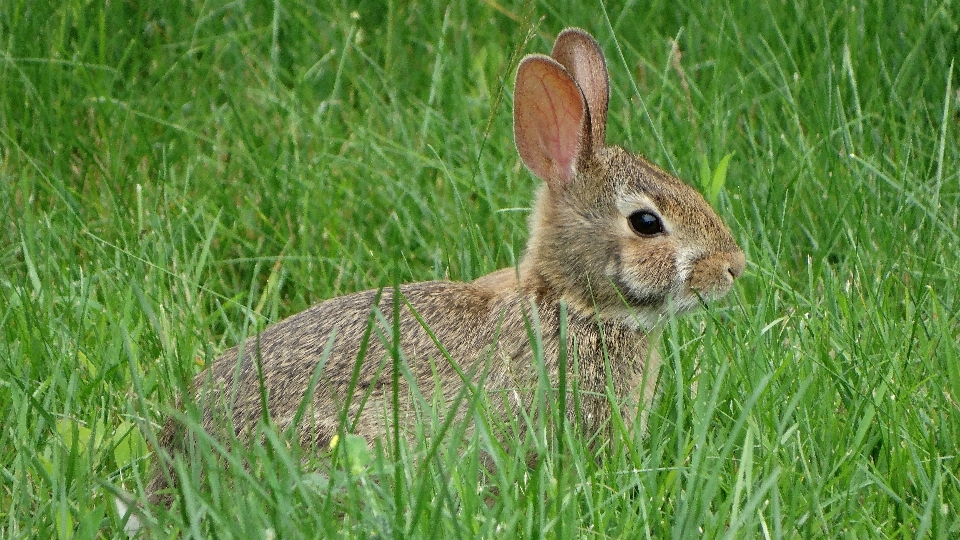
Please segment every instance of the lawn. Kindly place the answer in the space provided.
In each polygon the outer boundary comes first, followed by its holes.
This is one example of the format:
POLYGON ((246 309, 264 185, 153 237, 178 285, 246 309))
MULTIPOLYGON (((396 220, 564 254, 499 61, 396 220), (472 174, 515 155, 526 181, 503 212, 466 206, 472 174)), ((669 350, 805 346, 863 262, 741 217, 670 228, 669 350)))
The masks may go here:
POLYGON ((342 441, 331 460, 303 453, 265 425, 262 444, 228 450, 212 439, 178 469, 184 481, 171 508, 142 506, 143 530, 155 537, 276 538, 960 538, 960 16, 952 2, 651 2, 379 1, 333 2, 109 2, 8 0, 0 4, 0 350, 0 538, 127 538, 113 496, 126 492, 142 502, 159 428, 192 376, 244 336, 332 296, 405 282, 438 279, 469 280, 516 263, 523 251, 529 205, 538 182, 520 163, 512 138, 513 77, 523 54, 548 51, 559 29, 577 25, 594 34, 606 53, 612 85, 607 139, 651 159, 707 194, 722 179, 714 204, 747 254, 747 272, 727 299, 666 326, 660 347, 665 361, 647 432, 616 430, 600 449, 566 431, 537 430, 522 440, 500 441, 460 425, 408 447, 342 441), (477 474, 483 450, 499 457, 494 475, 477 474), (537 455, 534 468, 516 456, 537 455))

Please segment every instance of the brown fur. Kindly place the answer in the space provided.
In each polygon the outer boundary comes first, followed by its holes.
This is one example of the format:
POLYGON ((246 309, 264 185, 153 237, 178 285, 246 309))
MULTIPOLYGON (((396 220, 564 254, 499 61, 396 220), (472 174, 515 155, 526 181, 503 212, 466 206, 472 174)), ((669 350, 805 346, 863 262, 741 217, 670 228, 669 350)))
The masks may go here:
MULTIPOLYGON (((561 302, 567 305, 568 379, 580 389, 581 416, 576 419, 586 434, 597 434, 610 420, 609 389, 629 422, 639 403, 650 400, 660 360, 649 343, 663 317, 695 307, 701 298, 722 297, 744 270, 744 256, 726 227, 697 192, 643 159, 604 142, 608 91, 603 55, 593 38, 581 30, 569 29, 560 34, 551 57, 528 55, 518 69, 515 114, 516 145, 526 165, 543 180, 530 221, 531 238, 519 267, 500 270, 470 283, 439 281, 401 285, 399 325, 402 355, 418 388, 427 398, 441 397, 438 410, 462 416, 464 407, 449 411, 464 385, 460 372, 490 395, 491 414, 507 418, 530 406, 539 377, 528 328, 535 317, 542 332, 544 371, 555 388, 559 379, 561 302), (641 209, 659 216, 665 233, 646 237, 631 230, 629 215, 641 209), (438 348, 433 337, 443 346, 453 363, 438 348)), ((372 330, 346 416, 355 426, 355 432, 370 441, 386 435, 391 415, 393 384, 390 349, 394 291, 383 290, 377 307, 383 318, 371 317, 378 291, 367 291, 332 299, 282 321, 228 351, 196 379, 193 391, 206 399, 203 428, 217 432, 216 411, 228 411, 241 438, 263 417, 261 378, 269 415, 281 430, 290 426, 329 339, 335 333, 332 349, 321 372, 305 416, 295 428, 303 445, 324 447, 336 436, 365 331, 372 330)), ((399 417, 404 430, 412 429, 417 418, 406 379, 401 377, 399 417)), ((166 423, 159 443, 169 451, 182 451, 183 428, 173 420, 166 423)), ((149 490, 154 498, 166 485, 166 475, 158 473, 149 490)))

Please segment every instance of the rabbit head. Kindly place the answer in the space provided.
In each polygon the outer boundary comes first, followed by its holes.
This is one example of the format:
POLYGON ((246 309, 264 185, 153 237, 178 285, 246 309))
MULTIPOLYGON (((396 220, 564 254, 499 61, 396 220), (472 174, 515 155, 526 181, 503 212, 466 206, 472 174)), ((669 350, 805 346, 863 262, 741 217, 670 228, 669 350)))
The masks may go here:
POLYGON ((744 270, 745 257, 728 229, 699 192, 640 157, 604 142, 609 88, 604 56, 597 42, 583 30, 567 29, 558 36, 551 57, 537 54, 526 56, 519 65, 515 90, 514 125, 516 146, 524 164, 546 184, 540 188, 530 222, 531 236, 521 267, 521 287, 540 295, 552 295, 566 301, 574 310, 649 328, 664 316, 690 310, 704 301, 725 295, 744 270))

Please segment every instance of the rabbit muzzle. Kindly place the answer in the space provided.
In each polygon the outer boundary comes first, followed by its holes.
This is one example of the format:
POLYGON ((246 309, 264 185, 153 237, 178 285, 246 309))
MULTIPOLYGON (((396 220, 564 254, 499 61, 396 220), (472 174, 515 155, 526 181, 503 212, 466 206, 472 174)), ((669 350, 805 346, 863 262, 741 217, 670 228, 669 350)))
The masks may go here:
POLYGON ((716 300, 726 295, 731 289, 736 279, 743 275, 745 268, 745 257, 742 251, 738 249, 734 251, 713 253, 699 259, 692 264, 692 269, 688 281, 690 291, 707 301, 716 300))

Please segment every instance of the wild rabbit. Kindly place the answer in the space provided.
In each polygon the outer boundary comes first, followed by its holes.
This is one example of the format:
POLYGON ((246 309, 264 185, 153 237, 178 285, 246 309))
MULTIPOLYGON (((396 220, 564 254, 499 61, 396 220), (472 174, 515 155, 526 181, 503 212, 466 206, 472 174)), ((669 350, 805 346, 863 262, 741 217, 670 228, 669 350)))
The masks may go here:
MULTIPOLYGON (((399 286, 401 352, 410 374, 400 377, 400 427, 409 431, 416 417, 408 376, 424 396, 441 396, 440 411, 448 413, 466 381, 493 396, 490 414, 512 415, 527 405, 542 369, 555 388, 559 378, 561 304, 566 306, 566 335, 567 365, 567 381, 580 389, 580 416, 574 420, 588 433, 597 433, 611 418, 610 390, 627 421, 636 416, 637 404, 651 397, 660 360, 650 343, 661 320, 726 294, 744 270, 745 257, 726 226, 697 191, 643 159, 604 142, 609 91, 605 59, 597 42, 583 30, 571 28, 559 34, 550 57, 534 53, 523 58, 516 74, 514 113, 515 143, 523 163, 543 181, 529 222, 530 238, 519 267, 499 270, 469 283, 438 281, 399 286), (534 318, 541 334, 543 367, 536 366, 530 331, 534 318)), ((264 398, 270 419, 281 429, 295 428, 303 445, 327 448, 344 417, 353 423, 353 431, 371 441, 387 434, 393 417, 392 336, 394 291, 386 289, 333 298, 271 326, 228 351, 194 380, 194 396, 204 407, 203 427, 215 433, 224 410, 242 440, 264 415, 264 398), (332 335, 332 344, 321 371, 317 370, 332 335), (305 410, 300 406, 308 392, 313 392, 305 410)), ((173 454, 181 450, 184 427, 171 420, 165 424, 159 443, 173 454)), ((168 475, 160 472, 148 489, 153 497, 167 485, 168 475)))

